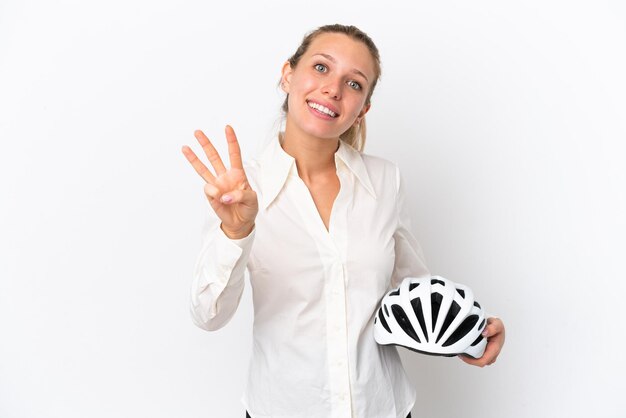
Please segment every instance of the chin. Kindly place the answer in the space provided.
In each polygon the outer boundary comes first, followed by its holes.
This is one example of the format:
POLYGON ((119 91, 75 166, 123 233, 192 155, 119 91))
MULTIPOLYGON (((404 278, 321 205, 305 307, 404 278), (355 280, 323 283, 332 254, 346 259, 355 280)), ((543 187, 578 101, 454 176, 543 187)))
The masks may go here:
POLYGON ((337 139, 345 131, 339 131, 335 129, 329 130, 331 129, 324 129, 317 126, 304 127, 303 131, 307 134, 321 139, 337 139))

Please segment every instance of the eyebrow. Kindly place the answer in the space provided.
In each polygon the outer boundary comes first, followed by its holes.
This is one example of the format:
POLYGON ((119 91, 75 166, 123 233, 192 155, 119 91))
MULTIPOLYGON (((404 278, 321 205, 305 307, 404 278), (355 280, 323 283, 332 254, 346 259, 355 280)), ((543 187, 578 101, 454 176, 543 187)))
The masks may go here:
MULTIPOLYGON (((319 53, 317 54, 312 55, 314 56, 319 55, 324 57, 330 61, 334 63, 336 63, 336 60, 330 55, 323 53, 319 53)), ((369 80, 365 74, 357 69, 356 68, 352 70, 352 72, 360 75, 367 81, 369 82, 369 80)))

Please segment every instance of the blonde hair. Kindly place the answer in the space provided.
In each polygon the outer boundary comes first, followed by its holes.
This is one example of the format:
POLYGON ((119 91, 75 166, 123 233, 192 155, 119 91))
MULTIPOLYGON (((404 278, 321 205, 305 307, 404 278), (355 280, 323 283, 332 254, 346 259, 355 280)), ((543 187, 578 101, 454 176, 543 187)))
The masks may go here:
MULTIPOLYGON (((374 63, 375 76, 365 102, 366 107, 370 103, 373 92, 381 74, 381 69, 379 53, 377 47, 368 35, 356 27, 337 24, 332 24, 319 27, 305 35, 300 45, 296 51, 288 60, 291 67, 295 69, 301 58, 306 52, 314 39, 321 34, 326 33, 341 33, 346 35, 357 41, 362 42, 368 49, 373 59, 374 63)), ((366 134, 366 130, 365 117, 363 117, 359 124, 353 125, 346 131, 340 135, 340 139, 359 151, 362 152, 365 146, 366 134)), ((285 114, 288 112, 288 93, 283 103, 282 109, 285 114)))

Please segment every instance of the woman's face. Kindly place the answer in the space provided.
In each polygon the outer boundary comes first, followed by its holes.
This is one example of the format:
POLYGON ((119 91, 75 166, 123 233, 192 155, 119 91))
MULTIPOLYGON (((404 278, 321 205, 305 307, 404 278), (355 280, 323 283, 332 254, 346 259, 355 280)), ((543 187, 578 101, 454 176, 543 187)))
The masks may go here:
POLYGON ((362 42, 356 41, 341 33, 322 33, 315 38, 295 68, 291 68, 288 62, 283 66, 282 80, 284 90, 288 95, 287 127, 299 130, 303 133, 320 138, 337 138, 354 124, 357 117, 361 118, 369 109, 365 102, 375 77, 374 61, 368 49, 362 42))

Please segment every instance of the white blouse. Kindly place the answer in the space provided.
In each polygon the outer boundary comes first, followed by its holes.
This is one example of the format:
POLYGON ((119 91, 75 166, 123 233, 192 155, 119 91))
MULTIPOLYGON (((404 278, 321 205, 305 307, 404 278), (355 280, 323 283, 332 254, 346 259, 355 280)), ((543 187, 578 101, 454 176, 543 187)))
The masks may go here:
POLYGON ((244 270, 248 268, 254 307, 253 346, 248 372, 248 381, 242 401, 252 418, 405 418, 415 404, 415 390, 406 375, 395 346, 380 346, 374 341, 373 320, 383 295, 407 276, 422 277, 429 276, 419 244, 411 233, 410 218, 398 166, 384 159, 360 153, 342 141, 335 155, 335 160, 340 189, 333 206, 327 231, 308 189, 298 175, 295 160, 282 149, 279 140, 275 138, 259 157, 244 166, 249 183, 259 198, 259 211, 254 229, 248 237, 231 241, 221 230, 219 220, 210 208, 212 222, 196 264, 191 291, 191 312, 194 323, 205 330, 215 330, 225 325, 237 309, 244 287, 244 270))

